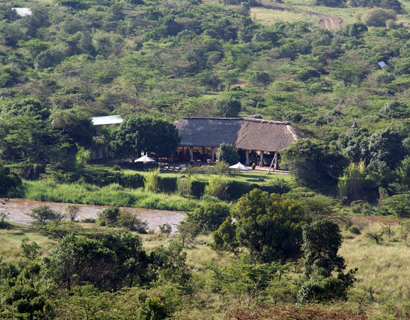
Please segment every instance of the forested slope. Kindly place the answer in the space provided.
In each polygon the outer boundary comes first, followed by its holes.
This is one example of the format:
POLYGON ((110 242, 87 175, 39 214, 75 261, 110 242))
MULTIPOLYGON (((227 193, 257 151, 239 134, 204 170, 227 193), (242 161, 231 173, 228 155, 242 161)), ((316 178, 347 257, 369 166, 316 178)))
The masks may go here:
POLYGON ((188 115, 195 116, 224 115, 226 108, 218 109, 216 101, 220 100, 229 105, 229 100, 240 99, 242 106, 241 115, 260 114, 267 118, 289 120, 314 133, 317 137, 332 140, 345 131, 357 117, 359 124, 373 129, 385 127, 387 123, 400 121, 409 115, 408 107, 409 69, 407 44, 410 34, 407 28, 390 23, 390 28, 379 27, 370 29, 362 23, 344 26, 335 33, 303 22, 291 23, 278 23, 271 27, 264 27, 251 20, 248 3, 224 7, 218 4, 189 1, 88 1, 72 0, 43 5, 35 2, 13 1, 2 1, 0 12, 1 17, 0 76, 2 118, 25 99, 34 99, 54 122, 67 123, 66 118, 79 118, 116 113, 124 116, 135 113, 155 115, 172 119, 188 115), (10 7, 27 7, 32 8, 32 16, 20 17, 10 7), (384 61, 389 66, 381 71, 378 61, 384 61))

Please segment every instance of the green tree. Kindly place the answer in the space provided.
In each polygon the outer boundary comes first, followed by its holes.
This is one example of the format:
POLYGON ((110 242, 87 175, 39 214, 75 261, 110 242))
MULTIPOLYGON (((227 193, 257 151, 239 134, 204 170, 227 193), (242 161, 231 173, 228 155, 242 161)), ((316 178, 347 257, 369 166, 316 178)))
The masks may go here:
POLYGON ((388 198, 384 201, 384 205, 386 205, 388 210, 399 218, 401 219, 404 218, 409 218, 410 216, 410 194, 400 194, 398 195, 394 195, 388 198))
POLYGON ((331 221, 323 218, 319 218, 308 224, 303 227, 303 243, 305 259, 305 270, 306 280, 301 286, 298 293, 297 299, 299 304, 318 302, 339 299, 346 299, 347 295, 347 291, 352 285, 355 280, 354 275, 357 269, 348 271, 347 273, 342 273, 346 267, 344 258, 338 255, 338 251, 342 243, 342 236, 338 225, 331 221), (338 273, 337 278, 331 277, 334 270, 338 273))
POLYGON ((3 162, 0 159, 0 198, 4 198, 8 196, 10 191, 18 187, 22 184, 21 178, 16 174, 10 171, 10 169, 5 167, 3 162))
POLYGON ((90 147, 93 141, 93 137, 96 133, 95 128, 92 123, 91 118, 87 113, 78 108, 71 109, 65 110, 60 110, 52 114, 51 119, 51 124, 52 128, 58 132, 60 136, 60 141, 64 142, 68 142, 72 144, 77 144, 86 147, 90 147))
POLYGON ((194 222, 190 221, 181 221, 177 228, 178 232, 179 235, 182 241, 182 246, 184 247, 187 240, 189 240, 188 241, 193 239, 199 234, 200 228, 198 224, 194 222))
POLYGON ((14 117, 0 119, 0 149, 2 152, 2 158, 10 160, 23 160, 29 163, 47 163, 52 156, 58 143, 58 139, 55 133, 50 126, 48 121, 41 119, 41 115, 34 115, 27 113, 28 114, 13 116, 14 117))
POLYGON ((222 98, 216 101, 215 108, 218 114, 219 115, 225 117, 237 117, 239 113, 241 110, 241 102, 235 98, 231 97, 227 98, 222 98))
POLYGON ((216 155, 217 160, 220 162, 225 162, 229 164, 230 165, 236 164, 239 160, 239 155, 237 151, 232 144, 222 143, 220 146, 216 155))
POLYGON ((357 164, 351 163, 344 171, 343 176, 339 178, 338 188, 341 196, 347 198, 349 202, 356 200, 364 200, 371 197, 372 191, 376 191, 378 187, 378 183, 373 179, 369 178, 367 172, 366 167, 363 161, 357 164))
POLYGON ((395 169, 397 166, 403 159, 406 153, 405 147, 403 145, 403 134, 395 129, 388 128, 381 130, 377 131, 369 137, 368 142, 368 147, 370 155, 370 162, 384 162, 391 169, 395 169))
POLYGON ((266 88, 271 82, 272 81, 268 73, 260 71, 255 71, 257 72, 254 72, 250 75, 249 80, 251 83, 257 86, 262 86, 260 87, 266 88))
POLYGON ((71 221, 75 221, 77 217, 80 210, 80 207, 76 205, 69 204, 65 206, 63 210, 63 214, 65 217, 67 219, 71 221))
POLYGON ((338 255, 338 251, 342 243, 342 236, 338 225, 330 220, 321 218, 314 220, 311 224, 306 224, 303 228, 303 243, 305 259, 305 273, 308 277, 317 269, 321 269, 322 274, 326 277, 330 277, 333 271, 342 272, 345 268, 344 259, 338 255))
POLYGON ((30 243, 28 238, 23 238, 25 239, 22 239, 21 247, 23 252, 23 256, 28 259, 32 260, 36 259, 40 252, 38 251, 42 248, 34 241, 30 243))
POLYGON ((332 187, 336 185, 339 177, 348 163, 347 159, 336 148, 315 140, 301 139, 283 151, 282 158, 284 165, 288 167, 298 184, 316 189, 322 189, 332 187))
POLYGON ((269 263, 276 260, 285 261, 295 259, 301 256, 302 232, 302 226, 305 221, 302 208, 293 200, 276 194, 269 194, 258 189, 254 189, 249 193, 240 198, 236 205, 232 208, 231 215, 235 222, 228 218, 228 222, 224 222, 214 235, 215 245, 217 249, 231 248, 235 249, 238 244, 248 249, 253 260, 264 263, 269 263), (225 243, 225 241, 232 241, 232 243, 225 243), (234 229, 235 236, 232 235, 234 229), (230 227, 226 226, 230 223, 230 227))
POLYGON ((183 246, 172 240, 168 247, 159 246, 154 249, 150 255, 155 272, 157 275, 157 280, 163 282, 170 281, 182 285, 186 285, 191 278, 191 272, 186 262, 186 252, 183 251, 183 246))
POLYGON ((47 262, 47 273, 50 278, 54 280, 57 285, 70 290, 73 286, 82 284, 86 282, 102 290, 118 290, 123 287, 143 284, 150 280, 150 274, 147 268, 149 260, 142 247, 141 239, 136 235, 126 232, 104 236, 101 240, 87 238, 83 236, 68 235, 63 238, 56 246, 47 262))
POLYGON ((61 312, 61 314, 69 314, 69 317, 73 318, 90 319, 101 319, 105 311, 112 307, 112 297, 110 293, 104 292, 102 293, 92 285, 85 285, 73 287, 68 296, 58 300, 57 308, 61 309, 57 313, 61 312))
POLYGON ((400 165, 396 170, 396 172, 399 178, 400 182, 406 189, 410 189, 410 157, 408 156, 406 156, 403 160, 400 165))
POLYGON ((34 221, 33 223, 37 225, 44 225, 52 221, 60 221, 63 219, 63 215, 51 209, 51 207, 47 205, 42 205, 35 208, 31 209, 31 213, 29 215, 34 221))
POLYGON ((140 157, 141 153, 153 152, 159 156, 168 156, 174 152, 179 144, 180 140, 179 134, 176 128, 173 124, 163 120, 150 118, 143 118, 136 116, 132 116, 127 118, 113 134, 113 140, 111 145, 113 154, 118 155, 136 157, 140 157))
POLYGON ((42 265, 35 261, 27 263, 16 265, 10 262, 0 264, 0 285, 2 293, 2 303, 0 303, 0 311, 2 315, 12 315, 12 318, 28 320, 37 319, 47 319, 53 316, 53 305, 51 300, 53 293, 50 286, 42 277, 42 265))
POLYGON ((121 212, 119 207, 111 207, 105 209, 101 212, 98 215, 98 217, 100 224, 112 227, 116 226, 121 212))
POLYGON ((209 203, 204 206, 197 209, 193 212, 188 214, 188 221, 192 221, 198 224, 202 231, 206 231, 211 232, 216 231, 220 226, 227 218, 229 216, 230 208, 229 206, 222 203, 209 203))
POLYGON ((375 27, 385 27, 386 25, 386 21, 389 20, 396 20, 397 18, 397 13, 393 10, 388 10, 380 8, 375 8, 367 11, 365 15, 362 18, 363 22, 368 26, 375 27))

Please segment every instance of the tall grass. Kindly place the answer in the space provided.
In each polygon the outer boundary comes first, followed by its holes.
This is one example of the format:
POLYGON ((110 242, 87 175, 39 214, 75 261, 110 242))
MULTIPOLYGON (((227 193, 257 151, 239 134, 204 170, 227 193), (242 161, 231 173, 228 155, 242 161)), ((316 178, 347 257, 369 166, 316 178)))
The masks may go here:
POLYGON ((157 192, 158 190, 158 178, 160 175, 160 168, 156 168, 158 169, 151 170, 145 177, 146 180, 145 185, 145 189, 150 192, 157 192))
POLYGON ((380 317, 380 319, 410 319, 410 286, 410 263, 409 258, 410 248, 403 240, 400 234, 401 230, 393 221, 391 227, 394 233, 389 242, 387 234, 384 237, 384 241, 379 245, 369 241, 365 235, 369 232, 373 232, 380 231, 386 224, 379 222, 373 222, 366 225, 362 231, 361 235, 353 236, 349 234, 344 241, 339 253, 346 259, 347 268, 358 268, 356 275, 357 281, 355 284, 349 300, 361 304, 364 309, 370 309, 372 313, 389 315, 389 318, 380 317))
POLYGON ((48 181, 25 181, 25 198, 40 201, 47 201, 97 205, 112 206, 133 207, 155 209, 171 210, 190 211, 200 206, 201 201, 190 200, 177 195, 158 194, 140 189, 128 189, 115 184, 100 188, 96 186, 87 184, 58 184, 48 181))
POLYGON ((208 183, 208 195, 216 197, 220 199, 225 199, 227 196, 227 192, 228 184, 227 180, 216 175, 214 175, 209 178, 208 183))

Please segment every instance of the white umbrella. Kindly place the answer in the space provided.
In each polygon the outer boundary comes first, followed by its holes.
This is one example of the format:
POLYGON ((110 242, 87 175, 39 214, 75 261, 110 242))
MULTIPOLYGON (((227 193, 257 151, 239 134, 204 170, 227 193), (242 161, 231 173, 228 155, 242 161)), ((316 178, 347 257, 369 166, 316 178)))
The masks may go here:
POLYGON ((146 155, 143 156, 135 160, 134 162, 141 162, 145 163, 154 162, 156 161, 146 155))
POLYGON ((229 168, 233 169, 244 170, 249 170, 249 168, 241 163, 239 161, 238 163, 229 167, 229 168))

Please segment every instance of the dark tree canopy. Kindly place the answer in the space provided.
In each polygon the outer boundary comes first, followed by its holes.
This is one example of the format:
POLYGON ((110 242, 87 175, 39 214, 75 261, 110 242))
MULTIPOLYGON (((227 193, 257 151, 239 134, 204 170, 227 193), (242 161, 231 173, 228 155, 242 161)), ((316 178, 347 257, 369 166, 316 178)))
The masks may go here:
POLYGON ((219 115, 225 117, 237 117, 239 113, 241 110, 241 104, 240 100, 230 97, 228 98, 223 98, 217 101, 215 105, 215 107, 219 115))
POLYGON ((231 247, 235 248, 235 243, 224 243, 223 239, 234 242, 237 241, 239 245, 248 249, 252 258, 257 261, 262 262, 271 262, 277 260, 283 261, 295 259, 301 256, 302 233, 302 226, 305 220, 302 209, 294 200, 275 194, 269 194, 258 189, 254 190, 240 198, 237 204, 232 208, 231 215, 236 221, 232 222, 230 217, 215 233, 214 237, 217 247, 222 249, 231 247), (228 228, 225 224, 230 223, 235 231, 236 236, 232 238, 232 228, 228 228), (227 231, 228 236, 224 235, 227 231))
POLYGON ((147 266, 149 261, 147 256, 143 250, 140 238, 136 235, 126 232, 109 236, 102 240, 90 239, 82 236, 68 235, 59 242, 55 248, 48 262, 48 272, 50 276, 58 285, 70 289, 73 285, 78 285, 85 281, 93 285, 98 288, 106 290, 117 290, 124 286, 132 286, 138 284, 142 284, 149 280, 147 266))
POLYGON ((22 182, 20 178, 16 173, 10 172, 10 169, 6 168, 3 163, 3 162, 0 161, 0 198, 6 197, 8 196, 10 191, 21 185, 22 182))
POLYGON ((237 151, 234 147, 234 146, 230 144, 222 143, 220 146, 216 155, 217 160, 221 162, 225 162, 229 164, 230 165, 236 164, 239 160, 240 159, 237 151))
POLYGON ((330 220, 324 219, 318 219, 309 224, 305 225, 303 228, 303 243, 305 258, 305 272, 308 276, 312 274, 313 270, 320 268, 326 277, 330 277, 333 270, 340 272, 345 268, 344 259, 338 255, 338 251, 342 243, 342 236, 338 225, 330 220))
POLYGON ((134 157, 140 157, 142 151, 143 153, 152 152, 159 156, 168 156, 175 151, 180 141, 179 133, 173 124, 163 120, 151 118, 145 118, 137 116, 130 116, 114 131, 111 144, 113 154, 118 155, 134 157))
POLYGON ((292 174, 300 185, 316 189, 331 187, 337 184, 337 178, 343 173, 343 169, 348 165, 348 161, 339 151, 336 147, 328 146, 326 143, 318 141, 305 139, 301 139, 292 145, 283 152, 282 157, 284 163, 290 170, 292 174))
POLYGON ((210 203, 197 209, 192 213, 188 214, 188 220, 198 224, 203 231, 213 231, 217 230, 220 226, 226 219, 229 215, 230 211, 230 207, 222 203, 210 203))

